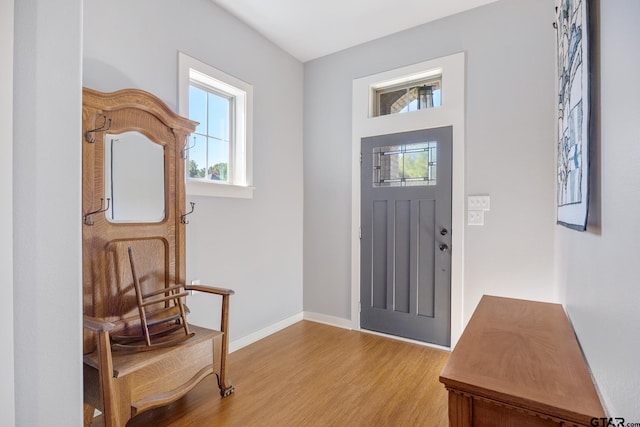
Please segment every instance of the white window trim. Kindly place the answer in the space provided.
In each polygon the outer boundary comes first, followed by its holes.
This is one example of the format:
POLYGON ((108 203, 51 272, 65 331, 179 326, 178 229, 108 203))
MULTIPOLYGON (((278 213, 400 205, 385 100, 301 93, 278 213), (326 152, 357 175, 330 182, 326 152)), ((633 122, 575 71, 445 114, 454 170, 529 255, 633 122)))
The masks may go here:
POLYGON ((456 230, 452 235, 452 244, 451 293, 451 348, 454 348, 464 329, 463 306, 465 215, 465 171, 464 155, 465 151, 465 54, 462 52, 393 70, 353 80, 352 95, 352 158, 351 279, 351 322, 353 330, 360 330, 360 215, 361 211, 360 162, 361 138, 371 136, 453 125, 452 191, 452 229, 456 230), (420 76, 432 75, 442 73, 442 105, 437 108, 420 110, 402 114, 395 114, 373 117, 372 92, 379 88, 394 84, 400 84, 420 76))
POLYGON ((226 92, 235 96, 235 122, 234 126, 235 134, 234 150, 230 155, 233 166, 233 183, 208 182, 186 179, 186 195, 239 198, 253 198, 253 182, 253 86, 179 51, 178 58, 178 88, 179 114, 185 117, 189 117, 189 86, 192 79, 208 86, 220 88, 226 92))

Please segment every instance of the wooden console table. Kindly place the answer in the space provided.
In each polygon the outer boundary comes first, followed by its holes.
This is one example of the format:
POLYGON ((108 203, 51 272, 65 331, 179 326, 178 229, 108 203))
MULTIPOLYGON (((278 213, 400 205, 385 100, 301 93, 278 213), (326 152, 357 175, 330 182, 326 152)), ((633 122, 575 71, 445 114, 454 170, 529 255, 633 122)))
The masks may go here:
POLYGON ((483 296, 439 378, 449 392, 449 418, 451 427, 486 426, 522 427, 537 426, 590 426, 590 420, 594 417, 604 417, 604 412, 572 328, 561 305, 489 296, 483 296))

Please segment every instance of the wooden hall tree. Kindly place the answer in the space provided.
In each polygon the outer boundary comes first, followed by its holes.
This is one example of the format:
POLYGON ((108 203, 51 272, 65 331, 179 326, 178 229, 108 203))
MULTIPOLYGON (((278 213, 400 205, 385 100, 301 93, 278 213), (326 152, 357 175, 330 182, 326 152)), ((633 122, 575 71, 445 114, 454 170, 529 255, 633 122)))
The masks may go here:
POLYGON ((91 425, 95 407, 103 413, 106 426, 124 426, 130 418, 146 410, 167 404, 183 396, 205 377, 213 373, 217 375, 221 396, 228 396, 234 390, 226 375, 229 299, 233 291, 205 286, 186 286, 185 281, 185 200, 183 151, 187 137, 198 124, 174 114, 159 98, 135 88, 105 94, 84 87, 83 94, 83 132, 82 139, 83 161, 83 247, 84 383, 85 425, 91 425), (183 313, 185 295, 191 289, 222 296, 221 331, 216 331, 185 324, 183 313))

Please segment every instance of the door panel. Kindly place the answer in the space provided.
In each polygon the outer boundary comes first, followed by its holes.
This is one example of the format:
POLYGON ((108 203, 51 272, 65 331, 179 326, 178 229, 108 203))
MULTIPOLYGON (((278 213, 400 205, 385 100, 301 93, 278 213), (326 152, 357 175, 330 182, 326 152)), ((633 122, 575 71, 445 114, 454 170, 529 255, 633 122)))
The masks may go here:
POLYGON ((445 127, 404 133, 362 138, 361 263, 361 328, 373 330, 447 346, 450 344, 450 309, 451 181, 451 153, 452 127, 445 127))
POLYGON ((419 219, 418 222, 424 226, 418 228, 418 252, 421 254, 420 261, 417 266, 417 293, 418 307, 417 314, 421 316, 434 317, 434 285, 435 257, 436 255, 435 246, 432 242, 435 228, 435 200, 420 200, 418 203, 418 210, 417 215, 419 219), (428 223, 432 227, 426 227, 428 223))
POLYGON ((374 201, 373 206, 373 216, 374 226, 372 230, 373 240, 374 243, 371 257, 373 270, 372 281, 372 304, 374 308, 386 309, 387 305, 387 293, 386 284, 388 280, 387 255, 387 237, 388 233, 387 226, 388 222, 387 217, 388 201, 374 201))

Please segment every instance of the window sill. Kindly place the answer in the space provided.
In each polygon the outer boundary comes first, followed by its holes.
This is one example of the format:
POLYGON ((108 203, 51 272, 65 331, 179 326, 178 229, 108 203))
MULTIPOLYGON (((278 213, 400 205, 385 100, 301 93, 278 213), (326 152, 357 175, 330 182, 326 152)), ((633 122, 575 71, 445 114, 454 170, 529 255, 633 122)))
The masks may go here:
POLYGON ((202 182, 187 180, 186 185, 186 194, 189 196, 225 197, 230 198, 237 198, 252 199, 255 187, 249 186, 244 186, 229 184, 225 184, 213 182, 202 182))

